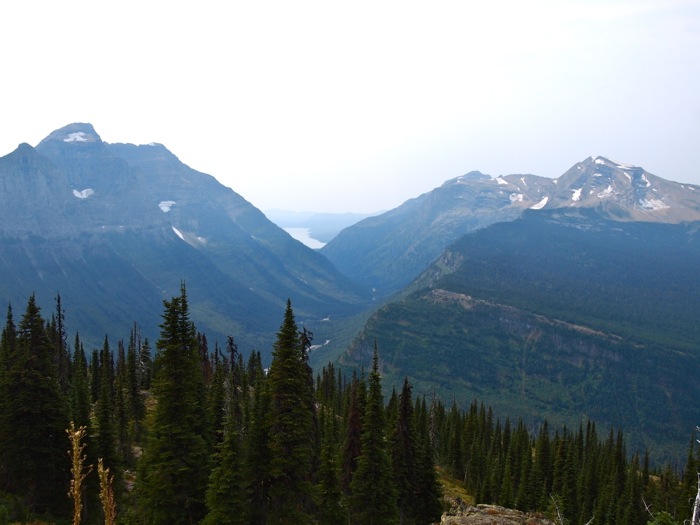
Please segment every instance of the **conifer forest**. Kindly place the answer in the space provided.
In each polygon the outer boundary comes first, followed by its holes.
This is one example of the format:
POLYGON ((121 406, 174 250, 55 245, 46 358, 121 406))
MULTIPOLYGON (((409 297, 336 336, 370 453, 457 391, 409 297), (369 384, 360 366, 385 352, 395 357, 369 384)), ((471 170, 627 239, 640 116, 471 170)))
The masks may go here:
POLYGON ((211 345, 190 319, 186 287, 182 283, 179 295, 164 301, 159 339, 148 342, 135 324, 124 339, 105 338, 101 348, 84 348, 78 332, 69 336, 59 296, 50 315, 43 313, 32 294, 21 316, 9 305, 0 343, 0 523, 111 524, 157 525, 202 524, 426 525, 439 522, 443 513, 453 504, 487 503, 547 515, 555 523, 609 525, 680 524, 690 519, 697 489, 700 454, 692 431, 696 422, 689 422, 688 455, 684 465, 657 465, 650 451, 627 450, 623 429, 597 428, 593 420, 574 428, 553 428, 546 422, 533 429, 523 421, 502 420, 477 399, 467 408, 433 397, 414 395, 408 378, 400 385, 382 385, 381 348, 376 347, 367 369, 347 370, 333 363, 314 372, 307 361, 313 335, 296 322, 291 301, 283 309, 269 368, 264 367, 260 352, 241 353, 233 336, 211 345))

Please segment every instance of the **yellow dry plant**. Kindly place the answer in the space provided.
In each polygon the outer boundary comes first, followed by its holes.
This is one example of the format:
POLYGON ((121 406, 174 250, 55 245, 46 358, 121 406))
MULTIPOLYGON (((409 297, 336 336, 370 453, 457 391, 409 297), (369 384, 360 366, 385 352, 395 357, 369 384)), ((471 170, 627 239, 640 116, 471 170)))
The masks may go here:
POLYGON ((69 427, 66 431, 69 437, 71 448, 67 453, 71 459, 71 474, 70 489, 67 495, 73 499, 74 508, 73 515, 73 525, 79 525, 81 521, 82 509, 82 504, 83 482, 92 469, 92 466, 85 467, 84 464, 86 457, 83 453, 85 446, 83 440, 86 434, 86 427, 82 426, 76 429, 72 420, 69 427))
POLYGON ((105 468, 103 464, 103 458, 98 458, 98 474, 100 482, 100 498, 102 505, 105 518, 105 525, 116 525, 116 504, 114 496, 113 487, 114 476, 109 476, 109 468, 105 468))

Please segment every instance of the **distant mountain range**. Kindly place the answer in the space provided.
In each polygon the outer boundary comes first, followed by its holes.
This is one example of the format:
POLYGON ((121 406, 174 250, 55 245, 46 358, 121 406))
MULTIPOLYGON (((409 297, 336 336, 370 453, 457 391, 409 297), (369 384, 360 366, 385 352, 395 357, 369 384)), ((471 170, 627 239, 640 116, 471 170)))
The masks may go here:
POLYGON ((126 337, 133 322, 139 322, 147 336, 156 337, 163 300, 177 294, 182 280, 189 290, 193 318, 199 330, 222 343, 227 335, 234 335, 245 351, 255 348, 267 352, 283 314, 286 298, 291 298, 300 322, 342 318, 364 307, 365 300, 358 288, 339 272, 323 256, 296 241, 235 192, 221 185, 211 176, 187 167, 162 145, 110 144, 103 142, 90 124, 73 124, 52 132, 36 148, 24 143, 0 161, 0 298, 20 312, 32 292, 44 309, 53 308, 55 296, 60 293, 69 329, 80 330, 84 340, 100 345, 106 333, 115 338, 126 337))
POLYGON ((700 186, 669 182, 638 167, 594 156, 576 164, 556 180, 529 175, 487 176, 476 171, 450 181, 396 209, 347 228, 321 250, 339 269, 386 299, 365 321, 349 347, 329 345, 313 358, 320 363, 335 355, 346 367, 368 366, 372 349, 377 343, 387 384, 397 384, 407 375, 418 393, 452 399, 464 407, 476 398, 495 408, 496 413, 533 424, 544 419, 574 428, 589 418, 603 426, 623 427, 633 449, 650 448, 658 460, 683 458, 689 433, 699 418, 696 378, 700 372, 700 325, 695 317, 700 308, 700 186))
POLYGON ((321 250, 344 274, 372 290, 379 297, 386 297, 408 285, 452 243, 467 233, 498 222, 515 220, 527 210, 548 210, 562 208, 593 208, 599 216, 621 221, 642 221, 675 223, 700 220, 700 186, 671 182, 651 174, 639 167, 619 163, 603 157, 591 157, 578 163, 556 180, 532 175, 510 175, 494 177, 475 172, 447 181, 441 187, 406 202, 397 208, 381 215, 368 218, 344 230, 321 250))

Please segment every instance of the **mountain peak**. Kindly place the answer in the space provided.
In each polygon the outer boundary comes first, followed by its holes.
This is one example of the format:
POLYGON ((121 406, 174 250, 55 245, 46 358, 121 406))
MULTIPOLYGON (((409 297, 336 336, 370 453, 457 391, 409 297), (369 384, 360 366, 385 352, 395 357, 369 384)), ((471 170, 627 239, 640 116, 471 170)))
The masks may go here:
POLYGON ((54 131, 41 141, 40 146, 48 142, 55 141, 59 141, 70 144, 93 143, 103 142, 92 125, 88 123, 73 123, 54 131))

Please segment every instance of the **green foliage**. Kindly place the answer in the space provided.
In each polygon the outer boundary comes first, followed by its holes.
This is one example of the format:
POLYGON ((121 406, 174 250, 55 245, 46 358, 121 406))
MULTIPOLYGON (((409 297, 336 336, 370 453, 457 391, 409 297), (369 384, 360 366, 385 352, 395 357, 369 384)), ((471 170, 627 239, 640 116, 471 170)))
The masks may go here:
POLYGON ((674 520, 671 514, 665 511, 654 513, 652 519, 649 521, 647 521, 647 525, 681 525, 680 522, 674 520))
POLYGON ((58 374, 54 358, 56 352, 33 294, 28 301, 25 313, 16 329, 10 312, 3 333, 2 349, 4 369, 0 375, 0 488, 21 497, 24 503, 31 511, 41 513, 65 514, 70 511, 64 488, 58 493, 55 487, 67 487, 69 478, 69 461, 66 453, 69 445, 65 430, 68 426, 67 403, 60 390, 58 374))
MULTIPOLYGON (((121 523, 232 523, 262 525, 266 523, 398 523, 420 525, 438 521, 442 510, 442 486, 462 499, 560 515, 567 524, 583 525, 595 516, 594 523, 632 525, 646 522, 645 504, 655 511, 653 523, 681 523, 692 511, 689 499, 695 495, 700 454, 692 438, 682 473, 676 467, 652 468, 649 454, 628 453, 627 437, 613 428, 600 434, 594 422, 579 423, 575 432, 545 420, 538 425, 499 419, 491 407, 474 399, 465 411, 453 401, 448 409, 438 397, 415 396, 408 378, 385 407, 379 356, 375 345, 370 374, 354 372, 350 380, 332 363, 319 372, 314 384, 306 358, 311 334, 297 327, 289 302, 278 334, 273 362, 267 374, 257 351, 245 362, 230 338, 225 357, 216 347, 212 355, 190 321, 184 284, 180 295, 165 303, 153 387, 142 391, 150 365, 140 356, 144 346, 132 335, 128 348, 119 344, 115 362, 107 339, 96 357, 97 367, 88 367, 80 340, 76 337, 66 397, 60 392, 52 324, 43 322, 32 299, 19 327, 15 327, 10 308, 0 343, 0 388, 4 394, 0 400, 0 502, 14 519, 47 512, 55 516, 68 511, 67 478, 62 486, 47 468, 67 463, 67 444, 49 456, 47 442, 34 440, 27 432, 44 432, 52 418, 14 417, 20 407, 50 406, 87 420, 92 433, 85 451, 88 463, 96 463, 96 456, 142 445, 144 453, 135 475, 124 469, 123 457, 115 459, 114 473, 123 480, 118 491, 121 523), (52 486, 29 480, 32 471, 54 480, 52 486), (139 402, 145 401, 141 433, 135 431, 139 402), (94 383, 99 386, 94 410, 90 412, 89 392, 94 383), (43 384, 34 367, 53 378, 43 384), (21 468, 9 453, 22 453, 21 468), (28 351, 31 347, 49 349, 46 353, 28 351), (37 505, 38 488, 44 499, 37 505), (25 441, 13 440, 16 431, 25 441), (216 436, 214 447, 207 436, 216 436)), ((87 479, 85 524, 101 522, 95 503, 94 480, 87 479)), ((383 357, 381 369, 389 368, 383 357)))
POLYGON ((317 431, 315 417, 313 386, 310 367, 308 367, 306 354, 308 347, 297 327, 291 305, 288 300, 283 322, 278 332, 269 373, 269 386, 272 406, 270 417, 270 450, 271 458, 270 515, 272 521, 277 522, 281 520, 287 523, 308 523, 312 497, 312 484, 314 448, 317 431))
POLYGON ((396 488, 392 479, 391 460, 386 444, 384 410, 378 361, 378 353, 375 346, 372 370, 370 374, 367 399, 364 415, 361 442, 361 453, 358 459, 358 464, 351 483, 350 510, 352 523, 378 525, 396 523, 399 518, 396 499, 396 488))
POLYGON ((504 416, 523 417, 529 425, 539 425, 545 416, 553 425, 577 425, 580 420, 592 419, 602 425, 625 427, 630 444, 639 449, 653 447, 656 461, 682 461, 687 424, 695 419, 695 378, 700 372, 697 349, 700 327, 695 318, 700 306, 700 281, 693 275, 700 261, 700 236, 694 226, 607 222, 586 217, 582 218, 527 214, 522 220, 492 226, 463 237, 449 249, 450 271, 439 272, 437 263, 409 293, 377 310, 343 361, 353 366, 367 365, 374 340, 382 349, 386 382, 397 385, 407 374, 419 395, 435 392, 443 399, 455 399, 462 408, 478 397, 504 416))
POLYGON ((209 474, 209 460, 207 443, 203 437, 206 419, 201 397, 202 380, 195 329, 190 320, 186 292, 183 284, 180 295, 164 302, 164 311, 160 337, 157 343, 159 354, 159 365, 158 374, 154 381, 155 411, 146 444, 139 474, 140 509, 150 524, 184 524, 200 521, 205 515, 205 490, 209 474))

